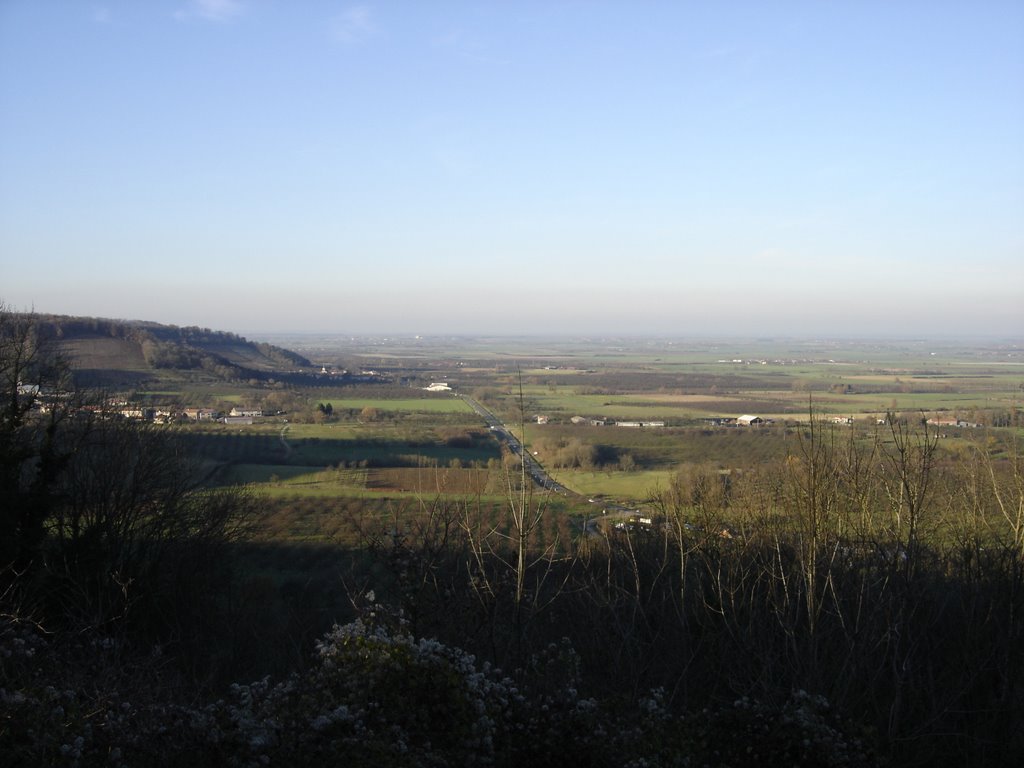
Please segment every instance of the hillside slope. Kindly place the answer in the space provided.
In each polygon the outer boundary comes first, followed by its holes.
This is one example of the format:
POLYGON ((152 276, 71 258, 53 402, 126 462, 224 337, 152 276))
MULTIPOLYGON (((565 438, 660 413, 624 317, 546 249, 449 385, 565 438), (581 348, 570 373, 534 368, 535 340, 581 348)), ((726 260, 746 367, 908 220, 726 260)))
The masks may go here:
POLYGON ((181 327, 145 321, 133 321, 37 314, 34 319, 38 335, 42 341, 55 344, 69 362, 80 383, 109 385, 118 384, 136 384, 163 379, 174 374, 201 375, 223 380, 261 378, 312 367, 312 363, 303 356, 277 346, 250 341, 236 334, 197 327, 181 327))

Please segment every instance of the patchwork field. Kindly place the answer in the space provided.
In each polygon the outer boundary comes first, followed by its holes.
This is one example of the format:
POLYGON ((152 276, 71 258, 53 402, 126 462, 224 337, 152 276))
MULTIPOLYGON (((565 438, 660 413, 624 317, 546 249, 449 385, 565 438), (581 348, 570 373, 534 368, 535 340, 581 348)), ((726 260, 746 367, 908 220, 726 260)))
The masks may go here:
MULTIPOLYGON (((1024 433, 1024 348, 1008 344, 979 347, 909 343, 748 342, 726 343, 607 341, 332 339, 319 337, 314 346, 292 346, 318 365, 376 369, 381 382, 311 389, 192 383, 177 392, 191 403, 266 405, 276 414, 251 425, 195 424, 180 431, 190 449, 216 469, 210 476, 217 485, 249 485, 273 501, 278 511, 308 503, 329 510, 404 499, 417 503, 427 498, 479 498, 500 506, 515 483, 518 457, 461 395, 472 397, 501 421, 567 494, 557 502, 567 516, 590 516, 601 502, 641 505, 680 472, 696 467, 715 472, 756 469, 798 453, 800 432, 810 413, 830 423, 835 416, 854 423, 827 426, 840 440, 852 434, 869 441, 887 428, 878 424, 890 412, 921 426, 926 419, 959 419, 976 426, 935 428, 941 454, 953 459, 983 441, 999 456, 1009 455, 1024 433), (730 421, 747 413, 767 422, 757 427, 737 427, 730 421), (421 388, 434 381, 448 381, 455 393, 424 393, 421 388), (664 426, 636 428, 613 425, 617 421, 664 422, 664 426)), ((174 387, 139 393, 155 401, 176 397, 174 387)))

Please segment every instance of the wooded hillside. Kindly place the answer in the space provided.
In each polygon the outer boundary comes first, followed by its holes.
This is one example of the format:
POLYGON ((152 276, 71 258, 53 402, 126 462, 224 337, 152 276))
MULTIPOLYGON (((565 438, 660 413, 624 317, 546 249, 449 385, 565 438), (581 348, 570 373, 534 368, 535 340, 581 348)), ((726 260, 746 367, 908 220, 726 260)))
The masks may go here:
POLYGON ((270 344, 254 342, 236 334, 197 327, 181 327, 150 322, 53 315, 37 315, 34 322, 41 341, 54 342, 68 359, 80 382, 90 384, 136 383, 166 370, 197 371, 224 380, 258 378, 272 372, 292 371, 298 368, 311 367, 312 363, 301 355, 270 344))

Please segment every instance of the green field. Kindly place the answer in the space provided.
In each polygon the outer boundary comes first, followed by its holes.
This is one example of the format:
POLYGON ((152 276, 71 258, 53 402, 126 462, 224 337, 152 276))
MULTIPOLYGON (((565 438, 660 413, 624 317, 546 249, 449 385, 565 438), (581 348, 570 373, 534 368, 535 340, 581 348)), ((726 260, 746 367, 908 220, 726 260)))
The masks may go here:
POLYGON ((335 410, 345 409, 360 410, 371 408, 386 412, 394 411, 436 414, 459 413, 471 412, 471 410, 461 399, 448 396, 434 397, 391 399, 358 398, 354 399, 329 399, 335 410))
MULTIPOLYGON (((1024 424, 1024 352, 1020 344, 979 346, 917 342, 840 342, 791 340, 710 342, 618 339, 598 343, 531 339, 364 340, 321 337, 317 349, 295 348, 320 363, 382 369, 388 378, 408 384, 375 383, 303 389, 278 386, 191 382, 154 389, 146 395, 152 402, 177 396, 194 405, 266 404, 275 415, 251 425, 191 425, 181 430, 192 448, 218 469, 216 483, 252 485, 272 498, 363 499, 425 495, 493 495, 509 458, 482 420, 461 397, 421 392, 430 381, 447 381, 457 393, 475 396, 522 438, 535 458, 560 482, 579 495, 573 503, 585 513, 594 495, 639 502, 686 466, 725 470, 756 468, 777 462, 797 450, 798 425, 813 411, 820 418, 852 417, 856 432, 869 439, 888 410, 918 423, 926 418, 959 418, 981 425, 975 430, 943 428, 942 452, 958 456, 973 442, 994 438, 1000 446, 1020 437, 1024 424), (753 429, 712 425, 711 420, 736 417, 752 414, 775 423, 753 429), (663 421, 666 427, 638 429, 614 426, 615 421, 663 421), (573 416, 605 421, 607 426, 570 423, 573 416), (450 473, 446 482, 437 480, 443 470, 450 473), (331 413, 317 407, 330 402, 331 413)), ((841 437, 852 427, 832 426, 841 437)))
MULTIPOLYGON (((634 472, 600 472, 576 470, 556 470, 551 473, 555 479, 569 488, 589 498, 604 497, 620 502, 641 501, 648 499, 652 493, 669 482, 674 473, 667 470, 658 470, 634 472)), ((596 498, 595 505, 600 508, 600 499, 596 498)))

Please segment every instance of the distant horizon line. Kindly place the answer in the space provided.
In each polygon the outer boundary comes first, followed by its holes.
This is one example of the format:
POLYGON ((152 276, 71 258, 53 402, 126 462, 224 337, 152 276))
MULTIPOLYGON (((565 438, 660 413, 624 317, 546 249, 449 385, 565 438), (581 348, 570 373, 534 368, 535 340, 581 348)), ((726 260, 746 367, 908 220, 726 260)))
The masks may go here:
POLYGON ((576 341, 611 340, 647 340, 701 342, 779 342, 840 342, 933 343, 977 342, 1024 345, 1024 333, 1001 334, 996 332, 961 332, 953 334, 908 334, 869 332, 864 333, 844 332, 808 334, 788 332, 752 332, 730 331, 716 334, 654 331, 522 331, 513 333, 490 331, 450 331, 340 330, 319 328, 295 330, 219 326, 200 321, 181 324, 149 319, 83 314, 68 314, 34 309, 19 309, 0 301, 0 306, 12 313, 55 317, 86 318, 128 323, 148 323, 178 327, 197 327, 240 335, 249 338, 292 337, 319 337, 374 339, 400 339, 405 341, 437 339, 515 339, 576 341))
POLYGON ((511 333, 489 332, 418 332, 309 330, 268 330, 241 329, 230 331, 243 336, 314 337, 320 336, 403 340, 408 341, 453 338, 458 339, 537 339, 560 340, 606 340, 610 339, 675 341, 805 341, 892 342, 919 343, 981 341, 1024 344, 1024 335, 1002 335, 987 333, 930 336, 922 335, 840 334, 802 334, 788 333, 760 334, 731 332, 717 335, 697 334, 676 334, 664 332, 527 332, 511 333))

